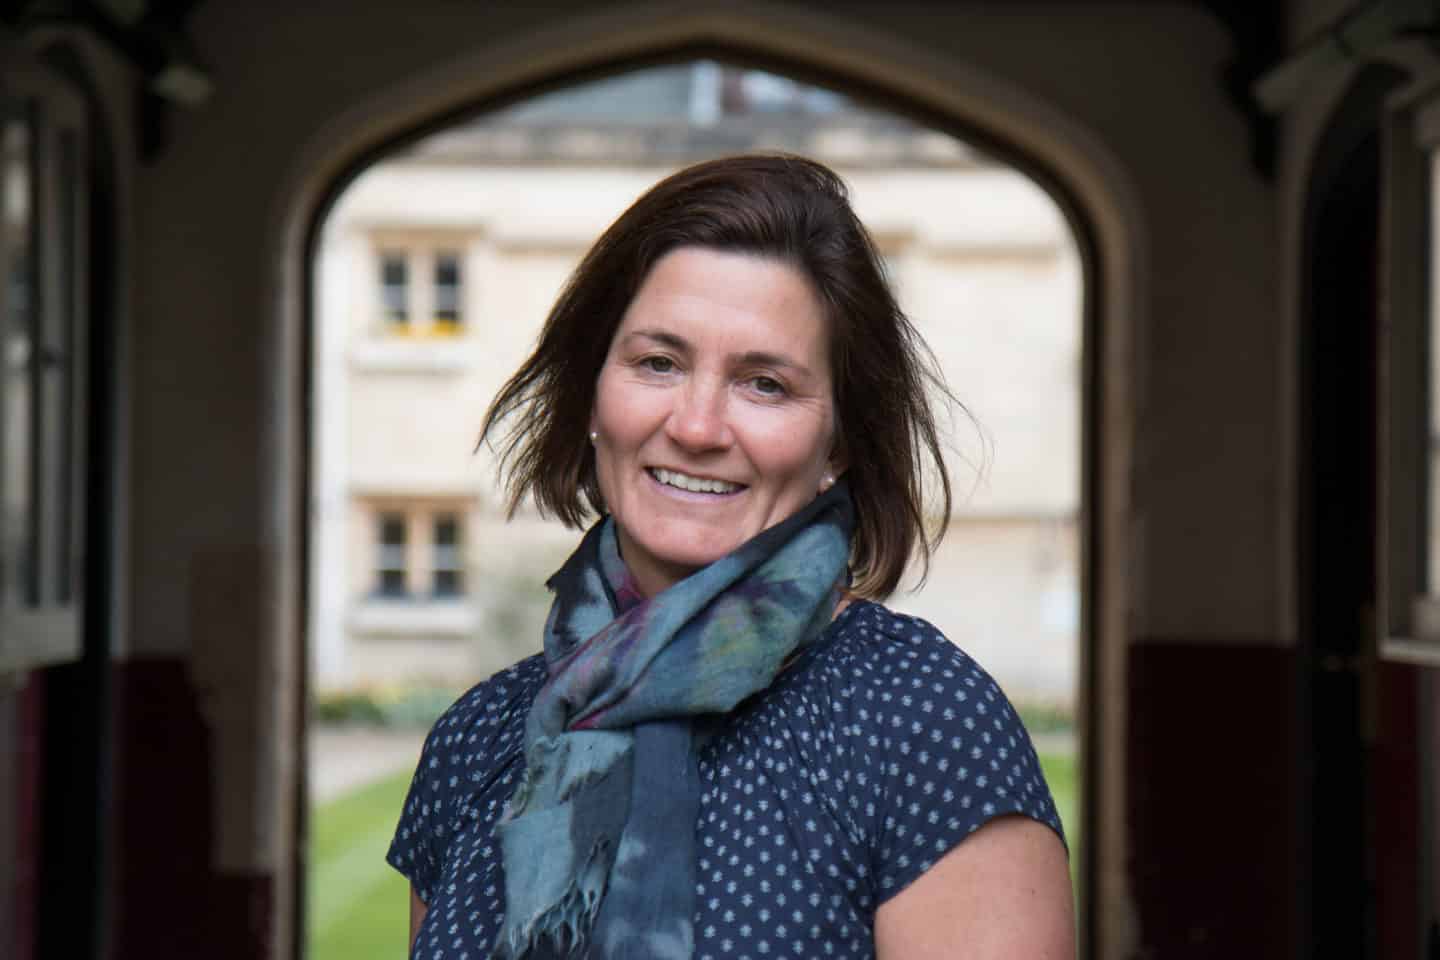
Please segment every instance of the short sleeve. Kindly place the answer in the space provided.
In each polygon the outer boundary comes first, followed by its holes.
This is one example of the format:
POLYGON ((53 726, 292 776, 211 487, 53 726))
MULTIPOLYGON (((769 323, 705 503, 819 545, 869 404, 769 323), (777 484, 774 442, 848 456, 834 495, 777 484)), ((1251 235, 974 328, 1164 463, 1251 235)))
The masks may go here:
POLYGON ((866 691, 871 742, 877 746, 874 762, 879 798, 871 839, 878 902, 887 901, 985 823, 1002 815, 1019 814, 1046 824, 1064 839, 1062 826, 1032 743, 1016 711, 994 680, 976 663, 926 621, 887 612, 883 643, 876 646, 866 691))
POLYGON ((439 876, 440 852, 446 831, 444 814, 449 796, 441 775, 446 764, 442 758, 448 752, 437 725, 427 737, 401 813, 401 817, 387 854, 387 862, 407 878, 422 901, 430 903, 433 888, 439 876))
POLYGON ((447 850, 456 831, 464 825, 466 811, 475 808, 489 792, 513 780, 503 774, 523 761, 523 729, 530 702, 544 678, 543 659, 533 656, 473 687, 442 714, 428 734, 385 861, 409 880, 419 898, 428 905, 441 878, 447 850))

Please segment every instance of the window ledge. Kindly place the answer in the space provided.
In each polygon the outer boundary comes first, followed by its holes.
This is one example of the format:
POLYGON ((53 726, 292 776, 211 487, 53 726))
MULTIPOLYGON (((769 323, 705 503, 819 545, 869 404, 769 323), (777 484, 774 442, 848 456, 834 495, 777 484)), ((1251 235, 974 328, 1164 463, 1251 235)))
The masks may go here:
POLYGON ((362 341, 353 344, 350 351, 350 361, 352 368, 358 371, 391 372, 424 372, 450 374, 462 373, 471 367, 472 361, 460 338, 449 338, 433 340, 412 340, 398 338, 362 341))
POLYGON ((360 601, 352 608, 349 619, 349 628, 356 633, 374 635, 414 635, 418 634, 468 636, 475 632, 479 623, 478 613, 467 597, 444 600, 418 599, 413 600, 368 598, 360 601))

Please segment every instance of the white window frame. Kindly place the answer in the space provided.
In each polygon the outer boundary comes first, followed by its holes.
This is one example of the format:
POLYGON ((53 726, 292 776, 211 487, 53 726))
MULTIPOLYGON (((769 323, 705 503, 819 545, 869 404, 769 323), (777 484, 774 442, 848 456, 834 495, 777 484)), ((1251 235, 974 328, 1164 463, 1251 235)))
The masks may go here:
MULTIPOLYGON (((30 438, 31 477, 39 480, 31 492, 32 508, 38 510, 35 595, 17 582, 12 557, 0 557, 7 569, 0 569, 0 673, 24 670, 79 659, 83 618, 85 429, 87 405, 88 311, 88 132, 83 102, 62 80, 32 61, 16 61, 0 69, 0 102, 7 111, 17 104, 34 104, 35 182, 31 190, 32 216, 39 216, 36 253, 40 263, 34 274, 39 294, 38 356, 69 364, 68 382, 59 371, 40 369, 31 402, 38 405, 38 429, 30 438), (61 144, 67 136, 74 147, 68 184, 63 180, 61 144), (61 214, 68 211, 62 189, 68 185, 72 192, 68 198, 69 231, 61 229, 61 214)), ((0 452, 5 450, 10 369, 8 363, 0 363, 0 452)), ((0 276, 0 348, 8 349, 8 277, 0 276)), ((8 232, 0 229, 0 264, 8 273, 10 258, 8 232)), ((0 508, 0 546, 8 546, 6 511, 0 508)), ((0 469, 0 504, 5 503, 5 472, 0 469)), ((7 189, 6 172, 0 168, 0 190, 7 189)))
POLYGON ((467 535, 467 515, 464 509, 458 506, 454 508, 434 508, 426 512, 430 536, 428 543, 430 561, 428 569, 428 599, 442 603, 462 600, 469 596, 470 588, 466 561, 467 535), (451 546, 442 546, 438 539, 438 528, 440 521, 445 518, 452 520, 456 529, 456 542, 451 546), (437 588, 438 575, 443 572, 457 574, 458 589, 452 593, 441 593, 437 588))
POLYGON ((467 317, 466 304, 468 272, 464 247, 457 244, 452 246, 438 245, 430 249, 428 258, 429 276, 429 293, 431 300, 431 309, 428 318, 432 335, 451 337, 462 334, 466 327, 467 317), (456 279, 453 310, 455 315, 455 320, 442 320, 440 316, 440 295, 439 266, 442 257, 453 257, 456 269, 456 279))
POLYGON ((384 605, 412 607, 434 604, 445 605, 468 599, 472 590, 467 559, 470 528, 471 502, 461 499, 451 501, 444 498, 403 501, 387 498, 369 501, 366 506, 369 519, 371 562, 369 566, 369 585, 357 599, 359 606, 384 605), (403 564, 405 591, 402 595, 386 594, 380 590, 381 572, 398 569, 384 562, 385 546, 381 540, 383 518, 394 515, 400 517, 404 525, 403 564), (450 565, 441 566, 435 526, 444 517, 454 518, 457 528, 458 541, 450 565), (435 589, 435 574, 442 569, 459 573, 460 591, 454 594, 438 594, 435 589))
POLYGON ((375 258, 378 307, 382 329, 390 336, 401 335, 401 331, 409 332, 415 325, 416 317, 414 306, 414 274, 411 251, 401 247, 386 246, 377 249, 375 258), (385 266, 389 260, 398 260, 405 271, 404 283, 402 288, 404 315, 402 320, 392 319, 389 298, 389 284, 386 276, 385 266))
POLYGON ((1430 542, 1440 504, 1431 494, 1431 469, 1440 470, 1440 435, 1432 409, 1440 410, 1440 378, 1433 374, 1440 345, 1440 245, 1440 166, 1440 93, 1432 93, 1396 106, 1383 132, 1384 194, 1382 201, 1380 266, 1382 280, 1378 359, 1377 595, 1375 627, 1380 658, 1440 666, 1440 570, 1429 570, 1430 542), (1409 255, 1414 250, 1429 251, 1429 259, 1409 255))
POLYGON ((465 336, 470 326, 471 278, 474 272, 470 254, 473 237, 464 233, 389 230, 371 234, 373 290, 372 334, 375 339, 389 343, 410 341, 446 341, 465 336), (406 295, 407 321, 402 323, 391 322, 384 289, 382 265, 386 257, 400 257, 406 264, 406 295), (457 320, 452 323, 438 319, 438 284, 436 274, 440 256, 452 255, 456 260, 458 277, 455 308, 457 320))
POLYGON ((402 508, 383 508, 375 511, 372 524, 374 557, 372 568, 373 577, 370 598, 377 602, 409 602, 415 598, 412 581, 411 530, 413 522, 409 511, 402 508), (383 537, 385 522, 392 517, 398 517, 401 525, 402 537, 400 544, 387 544, 383 537), (386 573, 400 573, 402 589, 398 594, 387 593, 382 586, 386 573), (389 562, 388 551, 399 549, 399 565, 389 562))

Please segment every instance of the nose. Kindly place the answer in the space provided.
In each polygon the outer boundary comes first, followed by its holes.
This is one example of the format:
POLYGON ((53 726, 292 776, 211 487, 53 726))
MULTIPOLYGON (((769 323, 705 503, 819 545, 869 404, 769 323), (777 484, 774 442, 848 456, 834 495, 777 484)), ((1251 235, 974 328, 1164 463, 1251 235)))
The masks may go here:
POLYGON ((733 439, 727 417, 725 392, 720 386, 706 383, 696 377, 674 393, 674 404, 665 425, 667 435, 679 446, 692 451, 716 450, 728 446, 733 439))

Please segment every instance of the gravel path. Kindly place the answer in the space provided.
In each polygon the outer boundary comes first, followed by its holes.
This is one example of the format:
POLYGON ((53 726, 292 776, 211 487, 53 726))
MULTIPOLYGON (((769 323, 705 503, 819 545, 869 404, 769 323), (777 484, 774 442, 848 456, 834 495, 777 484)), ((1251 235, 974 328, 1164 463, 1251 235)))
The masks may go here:
POLYGON ((402 731, 362 728, 338 728, 316 727, 309 734, 309 789, 311 804, 322 803, 396 773, 414 771, 424 737, 424 731, 402 731))

